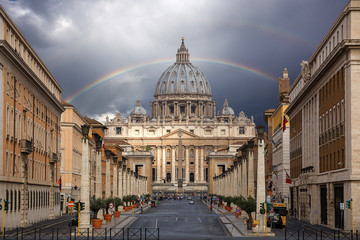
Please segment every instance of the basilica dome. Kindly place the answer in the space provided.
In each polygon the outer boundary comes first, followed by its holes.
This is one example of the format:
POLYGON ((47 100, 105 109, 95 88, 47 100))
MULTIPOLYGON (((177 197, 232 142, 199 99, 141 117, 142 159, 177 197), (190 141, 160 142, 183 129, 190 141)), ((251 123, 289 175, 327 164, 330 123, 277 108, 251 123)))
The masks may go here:
POLYGON ((204 95, 211 96, 211 88, 209 83, 204 73, 200 71, 197 67, 193 66, 189 59, 189 55, 188 50, 185 46, 183 38, 182 43, 180 47, 177 51, 176 58, 176 62, 165 70, 159 79, 156 87, 154 96, 165 95, 175 95, 179 94, 192 95, 204 95))
POLYGON ((130 115, 147 115, 147 113, 144 107, 142 107, 140 99, 138 99, 135 107, 131 110, 130 115))
POLYGON ((234 110, 230 107, 229 107, 227 99, 225 99, 224 104, 219 110, 218 113, 219 117, 220 116, 235 115, 234 110))

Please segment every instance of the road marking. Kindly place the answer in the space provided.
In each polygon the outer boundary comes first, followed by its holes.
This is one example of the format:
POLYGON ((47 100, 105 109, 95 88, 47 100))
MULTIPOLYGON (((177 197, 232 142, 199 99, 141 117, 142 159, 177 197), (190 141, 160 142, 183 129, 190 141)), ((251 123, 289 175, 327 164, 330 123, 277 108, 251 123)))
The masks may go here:
POLYGON ((156 219, 155 228, 157 228, 158 223, 158 219, 156 219))
POLYGON ((199 219, 201 218, 196 218, 200 221, 198 222, 203 222, 199 219))
POLYGON ((178 217, 176 217, 176 223, 178 221, 178 217))

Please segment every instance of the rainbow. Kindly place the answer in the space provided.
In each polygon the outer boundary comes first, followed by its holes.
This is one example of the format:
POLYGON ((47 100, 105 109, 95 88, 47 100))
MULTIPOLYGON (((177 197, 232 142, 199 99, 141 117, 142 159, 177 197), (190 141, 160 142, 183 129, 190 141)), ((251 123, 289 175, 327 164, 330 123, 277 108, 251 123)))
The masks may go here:
MULTIPOLYGON (((107 74, 107 75, 103 76, 80 89, 65 99, 64 101, 70 103, 76 98, 85 93, 98 86, 102 84, 118 77, 124 74, 143 68, 156 65, 174 62, 174 59, 162 59, 149 62, 133 65, 128 66, 107 74)), ((243 70, 257 75, 266 79, 276 81, 275 77, 260 70, 255 68, 234 62, 229 61, 220 59, 204 58, 191 58, 192 61, 197 62, 202 62, 214 64, 218 64, 243 70)))

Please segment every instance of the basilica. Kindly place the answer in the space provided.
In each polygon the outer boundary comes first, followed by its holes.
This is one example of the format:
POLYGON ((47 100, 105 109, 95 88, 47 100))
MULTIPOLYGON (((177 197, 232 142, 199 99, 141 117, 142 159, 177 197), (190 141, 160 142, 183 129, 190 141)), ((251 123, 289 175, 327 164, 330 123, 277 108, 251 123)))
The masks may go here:
POLYGON ((212 92, 210 84, 204 73, 190 62, 190 55, 182 39, 181 47, 177 50, 175 63, 168 67, 161 75, 155 87, 154 99, 150 104, 150 113, 142 106, 139 98, 129 116, 124 117, 119 111, 112 120, 107 117, 105 125, 107 129, 105 133, 105 144, 115 144, 123 148, 123 162, 136 174, 148 177, 147 190, 151 193, 175 193, 198 194, 212 192, 212 178, 221 174, 233 165, 239 148, 245 143, 255 137, 255 124, 252 117, 248 118, 242 111, 237 115, 229 105, 229 101, 225 99, 221 108, 216 113, 216 103, 212 99, 212 92))

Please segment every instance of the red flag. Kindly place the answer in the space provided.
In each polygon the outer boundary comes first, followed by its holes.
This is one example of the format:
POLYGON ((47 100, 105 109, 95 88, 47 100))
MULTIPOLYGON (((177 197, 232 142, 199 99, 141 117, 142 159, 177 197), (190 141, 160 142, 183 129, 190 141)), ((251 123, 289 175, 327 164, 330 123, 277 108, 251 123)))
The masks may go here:
POLYGON ((286 123, 288 123, 288 119, 287 121, 286 115, 284 115, 283 124, 283 133, 286 129, 286 123))
POLYGON ((291 184, 292 184, 292 180, 288 174, 286 172, 286 183, 291 184))
POLYGON ((61 193, 62 190, 62 181, 61 176, 60 178, 57 182, 59 185, 59 189, 61 193))

